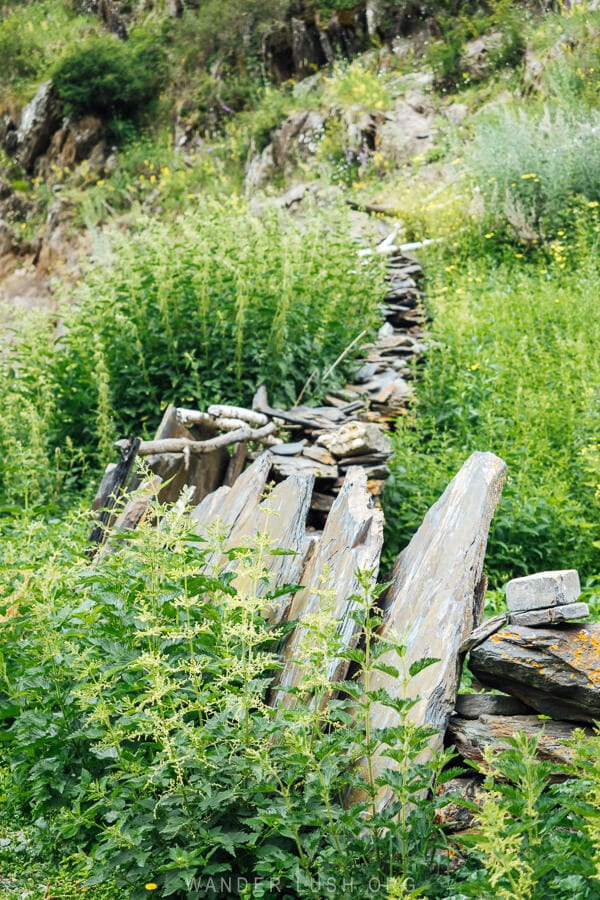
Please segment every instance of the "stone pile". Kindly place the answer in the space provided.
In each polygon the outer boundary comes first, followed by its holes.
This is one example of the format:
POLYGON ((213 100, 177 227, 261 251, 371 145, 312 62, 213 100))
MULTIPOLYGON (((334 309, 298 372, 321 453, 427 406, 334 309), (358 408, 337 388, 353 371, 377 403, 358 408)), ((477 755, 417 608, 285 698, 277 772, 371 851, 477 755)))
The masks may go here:
MULTIPOLYGON (((543 572, 512 580, 506 585, 507 614, 491 619, 485 636, 485 622, 478 641, 470 647, 468 666, 475 677, 479 693, 458 695, 446 735, 446 744, 456 749, 462 759, 483 765, 485 749, 491 745, 497 751, 507 748, 509 738, 519 731, 537 740, 537 754, 556 763, 568 763, 572 757, 571 743, 576 727, 591 736, 591 726, 600 719, 600 623, 577 624, 572 621, 588 618, 588 605, 579 601, 580 583, 577 571, 570 569, 543 572)), ((466 773, 464 777, 452 780, 447 789, 448 793, 473 798, 482 779, 466 773)), ((471 819, 451 803, 444 823, 450 831, 469 827, 471 819)))

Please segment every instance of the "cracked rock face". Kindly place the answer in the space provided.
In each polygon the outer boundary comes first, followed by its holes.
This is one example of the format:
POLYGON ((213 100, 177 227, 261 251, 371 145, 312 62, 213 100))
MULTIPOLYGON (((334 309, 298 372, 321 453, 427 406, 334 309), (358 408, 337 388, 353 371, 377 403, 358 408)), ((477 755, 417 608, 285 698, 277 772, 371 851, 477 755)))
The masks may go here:
POLYGON ((45 152, 49 145, 54 132, 61 122, 60 104, 51 80, 47 81, 40 86, 35 96, 27 105, 23 111, 20 124, 16 134, 16 159, 27 172, 31 172, 36 159, 45 152))

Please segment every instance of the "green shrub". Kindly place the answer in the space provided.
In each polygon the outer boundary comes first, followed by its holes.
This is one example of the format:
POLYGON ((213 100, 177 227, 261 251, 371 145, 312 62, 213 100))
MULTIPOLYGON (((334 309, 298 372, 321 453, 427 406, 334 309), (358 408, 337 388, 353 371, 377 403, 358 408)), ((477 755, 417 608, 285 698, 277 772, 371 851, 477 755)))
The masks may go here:
POLYGON ((579 194, 594 204, 600 201, 600 115, 596 110, 583 111, 575 109, 549 107, 535 114, 523 111, 515 112, 505 109, 481 119, 477 126, 475 140, 468 154, 473 173, 486 202, 486 208, 493 225, 506 228, 510 226, 515 234, 525 240, 534 240, 547 230, 551 231, 562 225, 562 216, 572 204, 575 196, 579 194))
POLYGON ((17 606, 4 622, 6 647, 0 681, 0 711, 5 727, 1 761, 10 768, 1 802, 28 823, 27 833, 34 852, 65 858, 76 850, 89 887, 114 877, 119 897, 147 897, 146 884, 157 884, 163 897, 238 896, 237 889, 218 888, 222 881, 257 883, 260 893, 239 890, 241 897, 339 898, 351 882, 353 897, 370 898, 376 883, 382 896, 389 876, 404 877, 433 890, 432 872, 443 871, 434 854, 443 842, 426 789, 447 760, 447 753, 426 766, 417 760, 432 731, 410 725, 408 711, 415 702, 405 693, 410 677, 401 646, 380 642, 375 632, 381 617, 368 614, 374 597, 367 585, 356 600, 356 619, 366 628, 366 650, 348 652, 367 679, 395 649, 405 695, 393 699, 384 691, 362 691, 358 681, 345 686, 352 698, 323 703, 332 687, 322 674, 341 655, 335 621, 326 616, 327 592, 319 599, 323 611, 304 621, 311 638, 299 663, 303 674, 292 706, 274 711, 264 700, 277 663, 278 637, 259 614, 268 602, 263 582, 271 550, 259 535, 251 549, 234 551, 244 574, 245 592, 235 591, 228 575, 205 567, 208 548, 191 540, 186 521, 174 507, 158 530, 144 526, 133 544, 91 569, 77 558, 76 541, 30 577, 17 606), (384 771, 378 784, 357 769, 361 758, 370 758, 381 741, 399 770, 384 771), (391 706, 401 715, 398 727, 367 732, 373 703, 391 706), (366 815, 381 785, 391 786, 395 799, 384 812, 366 815), (349 789, 359 798, 346 809, 343 798, 349 789))
MULTIPOLYGON (((40 431, 47 455, 68 445, 86 450, 92 460, 103 458, 116 434, 152 433, 167 402, 203 407, 216 402, 249 403, 258 385, 265 382, 273 402, 291 405, 312 373, 311 391, 321 391, 321 377, 357 335, 376 326, 382 273, 380 260, 360 260, 344 212, 321 213, 314 209, 309 221, 295 222, 284 213, 272 212, 258 219, 236 198, 229 204, 206 201, 199 209, 169 223, 140 219, 135 232, 125 236, 114 231, 111 254, 91 267, 75 292, 74 303, 64 310, 66 333, 53 348, 52 322, 27 344, 13 344, 4 363, 12 372, 12 394, 25 397, 33 413, 45 422, 40 431)), ((329 387, 348 372, 350 355, 337 367, 325 387, 329 387)), ((2 472, 3 489, 9 491, 9 475, 2 472)), ((18 453, 10 464, 20 467, 18 453)))
POLYGON ((53 80, 66 115, 78 118, 87 115, 96 115, 110 123, 137 118, 145 113, 157 98, 164 79, 164 60, 161 48, 151 41, 123 42, 112 36, 98 36, 90 39, 69 52, 58 64, 53 73, 53 80))

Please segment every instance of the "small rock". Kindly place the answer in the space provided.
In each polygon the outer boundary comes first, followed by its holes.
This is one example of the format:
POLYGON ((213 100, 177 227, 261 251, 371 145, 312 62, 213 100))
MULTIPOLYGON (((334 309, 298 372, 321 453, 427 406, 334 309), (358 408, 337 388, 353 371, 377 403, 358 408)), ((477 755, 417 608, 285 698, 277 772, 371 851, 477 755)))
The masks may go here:
POLYGON ((572 603, 564 605, 551 607, 546 609, 541 609, 529 610, 512 614, 509 620, 510 624, 532 627, 539 626, 546 626, 550 624, 559 624, 573 620, 587 618, 589 615, 589 609, 586 603, 572 603))
POLYGON ((354 381, 358 384, 366 383, 375 375, 378 369, 378 365, 371 363, 365 363, 356 373, 354 376, 354 381))
POLYGON ((349 457, 374 453, 382 453, 391 454, 392 448, 390 438, 374 423, 350 422, 333 432, 322 435, 318 438, 317 443, 326 447, 336 458, 349 457))
POLYGON ((282 443, 271 447, 271 453, 276 456, 293 456, 302 453, 304 447, 304 443, 300 441, 301 442, 287 443, 282 443))
POLYGON ((303 448, 303 456, 325 465, 335 465, 336 461, 330 453, 322 447, 315 445, 310 445, 303 448))
POLYGON ((543 572, 511 580, 506 586, 506 594, 507 606, 511 612, 540 609, 571 604, 577 600, 581 592, 578 572, 574 569, 543 572))
POLYGON ((338 478, 338 471, 337 466, 328 465, 303 457, 298 457, 294 456, 290 457, 273 457, 273 469, 279 476, 285 478, 296 475, 312 475, 316 478, 333 479, 338 478))

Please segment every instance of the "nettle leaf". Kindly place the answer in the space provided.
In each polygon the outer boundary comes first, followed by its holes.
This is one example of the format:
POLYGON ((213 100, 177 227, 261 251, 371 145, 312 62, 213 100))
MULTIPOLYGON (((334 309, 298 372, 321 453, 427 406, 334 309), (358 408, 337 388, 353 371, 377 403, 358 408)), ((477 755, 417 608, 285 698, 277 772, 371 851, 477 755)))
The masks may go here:
POLYGON ((399 670, 395 667, 388 664, 382 663, 377 663, 373 665, 373 669, 381 672, 388 675, 393 678, 399 678, 400 674, 399 670))
POLYGON ((440 662, 440 658, 424 657, 411 663, 409 667, 409 676, 414 677, 422 671, 436 663, 440 662))

